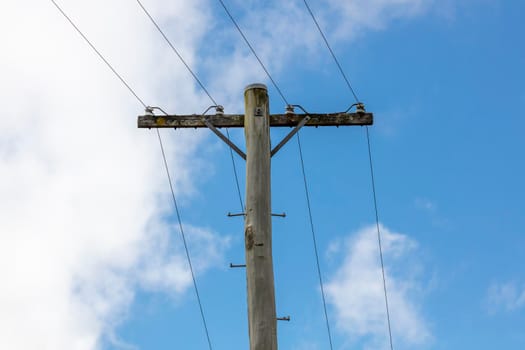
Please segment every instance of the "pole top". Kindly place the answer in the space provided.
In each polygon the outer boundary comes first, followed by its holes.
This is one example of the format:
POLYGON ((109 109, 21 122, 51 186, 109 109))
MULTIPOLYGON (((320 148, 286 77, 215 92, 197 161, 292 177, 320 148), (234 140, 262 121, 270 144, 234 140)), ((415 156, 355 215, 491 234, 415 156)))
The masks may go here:
POLYGON ((253 83, 255 84, 251 84, 245 87, 244 91, 245 93, 249 90, 254 89, 262 89, 267 91, 267 86, 261 83, 253 83))

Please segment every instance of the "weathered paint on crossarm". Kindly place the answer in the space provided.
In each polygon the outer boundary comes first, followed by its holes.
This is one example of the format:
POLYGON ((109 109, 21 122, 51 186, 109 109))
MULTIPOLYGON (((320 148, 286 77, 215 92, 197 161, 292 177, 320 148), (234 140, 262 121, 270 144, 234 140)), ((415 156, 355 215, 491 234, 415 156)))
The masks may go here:
MULTIPOLYGON (((206 128, 202 115, 180 115, 158 116, 138 116, 138 128, 206 128)), ((307 114, 311 118, 304 126, 342 126, 373 125, 373 113, 339 113, 317 114, 307 114)), ((244 115, 208 115, 207 118, 216 128, 229 127, 244 127, 244 115)), ((305 114, 275 114, 270 116, 270 127, 294 127, 307 115, 305 114)))

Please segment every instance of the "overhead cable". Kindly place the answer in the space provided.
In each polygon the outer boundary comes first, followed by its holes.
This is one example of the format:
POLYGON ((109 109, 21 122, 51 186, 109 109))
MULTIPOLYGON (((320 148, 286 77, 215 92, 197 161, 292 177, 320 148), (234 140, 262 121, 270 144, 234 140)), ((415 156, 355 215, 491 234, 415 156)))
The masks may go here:
MULTIPOLYGON (((183 57, 175 47, 153 17, 140 0, 136 0, 138 4, 141 8, 145 14, 150 20, 167 43, 176 56, 177 56, 200 87, 205 93, 209 98, 214 105, 218 107, 218 104, 196 74, 187 63, 183 57)), ((241 193, 240 188, 236 165, 232 149, 229 146, 229 151, 232 163, 235 181, 240 203, 241 205, 241 210, 244 210, 244 207, 241 193)), ((230 139, 230 135, 227 127, 226 130, 227 138, 230 139)))
MULTIPOLYGON (((376 192, 374 174, 373 170, 372 155, 370 143, 369 130, 368 126, 366 126, 366 131, 370 166, 373 198, 374 204, 376 226, 379 251, 382 275, 386 313, 390 348, 393 350, 393 345, 390 314, 388 301, 388 297, 384 263, 382 246, 381 241, 381 236, 376 192)), ((355 106, 360 104, 359 100, 334 52, 331 47, 316 18, 307 1, 303 0, 306 7, 326 45, 348 88, 357 102, 355 106)))
POLYGON ((113 67, 100 52, 90 41, 72 20, 54 0, 50 0, 55 6, 58 10, 67 20, 73 27, 77 32, 92 49, 98 56, 108 67, 114 74, 132 94, 139 102, 143 107, 148 107, 143 101, 137 94, 123 78, 113 67))
MULTIPOLYGON (((333 349, 328 315, 321 271, 316 238, 312 212, 305 169, 300 140, 299 133, 297 133, 297 137, 299 148, 299 152, 301 163, 307 203, 308 208, 308 212, 312 235, 317 269, 319 281, 322 293, 323 306, 329 341, 330 345, 330 349, 333 349)), ((218 0, 246 43, 276 89, 288 107, 290 105, 286 98, 277 84, 270 74, 245 35, 222 0, 218 0)), ((297 107, 303 108, 297 105, 297 107)))
POLYGON ((325 44, 331 55, 341 74, 346 84, 356 101, 356 102, 360 102, 346 75, 343 69, 329 43, 316 18, 307 1, 303 0, 307 9, 313 20, 319 32, 322 37, 325 44))
POLYGON ((253 47, 241 29, 232 15, 229 10, 224 3, 223 0, 219 0, 219 1, 230 19, 249 48, 272 83, 287 106, 289 104, 287 100, 279 87, 274 80, 266 67, 261 60, 253 47))
POLYGON ((314 228, 313 217, 310 200, 308 185, 305 169, 303 154, 299 133, 297 133, 297 139, 299 151, 302 172, 305 191, 307 203, 308 213, 310 224, 315 255, 317 271, 321 291, 325 320, 330 349, 333 349, 333 345, 331 332, 329 319, 328 316, 326 300, 319 258, 316 235, 314 228))
POLYGON ((385 304, 388 327, 389 341, 391 350, 393 350, 393 341, 392 336, 390 315, 388 297, 386 280, 384 263, 383 254, 382 243, 380 229, 380 224, 378 210, 376 190, 372 155, 370 139, 369 130, 367 125, 366 132, 368 149, 369 163, 370 169, 373 199, 375 214, 375 219, 378 243, 380 256, 380 260, 382 275, 384 295, 385 304))
MULTIPOLYGON (((172 183, 168 165, 161 136, 158 128, 156 129, 165 168, 167 175, 173 201, 175 208, 179 226, 186 254, 186 256, 193 282, 195 292, 199 306, 200 312, 208 343, 210 350, 212 350, 212 348, 203 308, 194 273, 190 255, 185 236, 180 213, 178 207, 172 183)), ((148 107, 123 78, 88 39, 71 19, 54 0, 50 0, 75 29, 96 53, 99 57, 111 70, 115 75, 140 103, 145 108, 152 108, 148 107)))

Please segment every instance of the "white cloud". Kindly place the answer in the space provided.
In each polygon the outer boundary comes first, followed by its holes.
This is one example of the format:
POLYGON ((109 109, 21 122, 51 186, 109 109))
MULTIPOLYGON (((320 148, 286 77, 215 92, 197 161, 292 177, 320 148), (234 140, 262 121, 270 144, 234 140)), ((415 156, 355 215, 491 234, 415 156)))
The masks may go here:
MULTIPOLYGON (((385 304, 376 230, 374 225, 361 230, 346 240, 341 248, 342 264, 326 285, 327 300, 334 307, 337 327, 349 336, 349 343, 354 343, 359 340, 366 342, 366 346, 377 349, 387 348, 387 330, 385 304)), ((419 347, 430 342, 431 334, 419 308, 422 291, 420 276, 421 268, 414 257, 418 245, 406 235, 395 233, 381 225, 382 240, 392 328, 394 340, 397 344, 403 344, 402 348, 419 347)))
MULTIPOLYGON (((186 256, 181 243, 179 251, 175 254, 169 251, 170 244, 155 242, 157 245, 150 248, 158 253, 144 264, 140 272, 142 285, 147 289, 160 290, 174 290, 180 293, 191 283, 191 276, 190 272, 186 267, 187 265, 186 256)), ((230 237, 225 237, 219 238, 216 233, 209 229, 200 228, 190 224, 184 223, 183 226, 192 261, 194 272, 198 274, 205 271, 213 266, 217 266, 224 265, 223 256, 224 251, 229 247, 230 241, 230 237)), ((178 225, 171 225, 169 232, 178 234, 176 238, 170 238, 171 235, 166 235, 163 240, 180 240, 180 229, 178 225)))
POLYGON ((511 312, 525 307, 525 284, 520 285, 514 281, 513 282, 499 283, 493 283, 489 288, 487 292, 487 298, 486 300, 489 312, 494 313, 501 311, 511 312))
MULTIPOLYGON (((4 4, 0 16, 0 40, 3 46, 0 61, 0 95, 3 112, 0 125, 0 273, 4 277, 0 293, 0 349, 99 349, 104 338, 118 342, 112 332, 125 315, 138 287, 180 295, 192 285, 177 230, 164 220, 172 206, 155 133, 136 129, 136 117, 143 109, 59 13, 50 1, 26 0, 4 4)), ((59 2, 90 39, 147 103, 170 108, 202 108, 200 96, 184 67, 170 53, 136 3, 128 1, 64 1, 59 2)), ((203 168, 196 151, 204 139, 202 133, 177 132, 176 137, 164 138, 177 194, 184 199, 194 195, 195 175, 203 168)), ((183 18, 186 24, 171 28, 172 35, 183 39, 182 45, 190 64, 194 59, 207 14, 199 2, 171 2, 167 8, 162 1, 145 1, 160 20, 183 18)), ((197 272, 202 273, 221 257, 228 241, 211 231, 187 225, 188 244, 198 250, 208 252, 208 256, 194 256, 197 272)))
POLYGON ((433 3, 433 0, 359 0, 345 1, 329 0, 328 11, 324 14, 330 18, 332 23, 339 23, 333 26, 334 37, 343 40, 350 37, 352 38, 362 33, 367 30, 380 30, 386 28, 389 23, 396 19, 411 18, 421 14, 433 3))

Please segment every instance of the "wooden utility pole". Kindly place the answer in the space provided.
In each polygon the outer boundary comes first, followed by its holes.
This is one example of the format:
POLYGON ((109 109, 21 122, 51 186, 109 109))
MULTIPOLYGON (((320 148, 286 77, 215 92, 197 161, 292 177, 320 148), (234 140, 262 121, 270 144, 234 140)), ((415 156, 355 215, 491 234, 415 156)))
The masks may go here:
POLYGON ((358 103, 356 113, 306 114, 295 114, 293 106, 287 106, 285 114, 269 115, 269 102, 266 85, 261 84, 251 84, 245 90, 245 115, 224 115, 222 106, 216 106, 216 115, 167 115, 157 116, 153 114, 154 108, 146 108, 147 114, 138 118, 138 128, 209 128, 246 161, 246 195, 245 222, 245 246, 250 350, 277 350, 277 336, 273 265, 272 257, 271 188, 271 157, 277 153, 303 126, 336 126, 369 125, 373 124, 373 114, 364 112, 364 106, 358 103), (245 127, 246 153, 224 136, 218 128, 223 127, 245 127), (270 142, 270 127, 295 127, 279 144, 272 149, 270 142))
POLYGON ((245 220, 245 245, 250 348, 254 350, 277 350, 277 345, 276 317, 272 253, 271 190, 271 170, 271 149, 269 133, 270 128, 269 111, 269 101, 266 86, 259 84, 247 86, 244 93, 245 101, 245 134, 247 155, 246 162, 246 197, 245 220))

